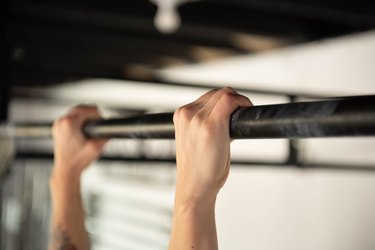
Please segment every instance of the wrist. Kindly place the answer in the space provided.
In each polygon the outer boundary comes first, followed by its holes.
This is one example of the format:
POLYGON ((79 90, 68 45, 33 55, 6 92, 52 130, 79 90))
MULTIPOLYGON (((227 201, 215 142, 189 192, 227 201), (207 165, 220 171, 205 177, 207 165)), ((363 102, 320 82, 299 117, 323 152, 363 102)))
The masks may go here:
POLYGON ((215 204, 217 195, 219 190, 215 187, 211 185, 201 185, 196 182, 189 185, 186 181, 177 180, 175 199, 177 203, 191 206, 195 206, 196 204, 201 205, 208 205, 215 204))
POLYGON ((55 163, 52 169, 51 176, 50 180, 56 180, 72 182, 79 182, 82 171, 81 168, 80 168, 76 166, 63 163, 61 163, 55 162, 55 163))
POLYGON ((180 210, 187 211, 199 211, 210 210, 215 207, 217 194, 215 193, 209 193, 204 195, 200 194, 199 195, 187 193, 185 192, 179 192, 179 190, 176 190, 175 201, 175 207, 180 210))
POLYGON ((79 182, 70 183, 66 181, 62 181, 54 179, 50 179, 50 190, 52 206, 54 217, 58 217, 67 215, 72 211, 74 212, 77 207, 81 206, 81 194, 79 182))
POLYGON ((55 166, 52 171, 49 181, 49 184, 52 197, 63 197, 63 196, 67 197, 76 196, 76 194, 80 194, 80 177, 81 177, 80 173, 76 173, 73 171, 69 171, 59 167, 55 166))

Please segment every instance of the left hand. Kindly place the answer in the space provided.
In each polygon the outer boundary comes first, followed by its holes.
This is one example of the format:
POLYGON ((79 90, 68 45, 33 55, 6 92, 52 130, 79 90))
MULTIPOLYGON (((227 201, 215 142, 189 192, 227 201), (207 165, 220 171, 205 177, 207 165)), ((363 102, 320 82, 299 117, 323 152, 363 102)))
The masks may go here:
POLYGON ((81 105, 75 107, 68 112, 68 114, 56 120, 53 125, 52 132, 54 143, 54 150, 55 164, 53 172, 54 175, 65 176, 69 178, 79 178, 83 170, 89 166, 94 160, 98 158, 102 151, 104 146, 108 139, 87 139, 82 132, 82 127, 85 122, 89 120, 95 120, 102 119, 96 106, 85 106, 81 105))

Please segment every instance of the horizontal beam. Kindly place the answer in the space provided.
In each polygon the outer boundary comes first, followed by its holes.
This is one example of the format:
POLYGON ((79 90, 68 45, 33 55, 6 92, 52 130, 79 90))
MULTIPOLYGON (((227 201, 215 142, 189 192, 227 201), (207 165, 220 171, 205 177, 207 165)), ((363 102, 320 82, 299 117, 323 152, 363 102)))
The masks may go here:
MULTIPOLYGON (((300 138, 323 137, 354 136, 371 136, 375 135, 375 96, 365 96, 363 97, 349 97, 341 99, 333 99, 325 101, 311 102, 303 102, 284 104, 257 106, 237 109, 231 116, 230 127, 230 134, 232 139, 275 138, 300 138)), ((110 138, 167 139, 174 139, 174 135, 173 113, 159 113, 157 114, 150 114, 127 118, 113 119, 87 122, 83 127, 83 131, 88 137, 95 138, 103 137, 110 138)), ((2 134, 14 138, 23 138, 50 137, 51 133, 51 124, 36 124, 20 123, 1 127, 2 134)))
MULTIPOLYGON (((239 168, 263 167, 270 168, 286 168, 290 167, 302 169, 325 169, 351 171, 375 171, 375 167, 370 165, 357 165, 359 164, 351 165, 338 164, 326 163, 305 163, 301 162, 299 166, 283 162, 261 161, 242 161, 232 160, 231 163, 232 167, 239 168)), ((146 164, 152 166, 152 164, 157 165, 163 164, 163 166, 168 166, 175 167, 176 159, 174 158, 158 158, 132 157, 112 156, 108 156, 104 155, 97 160, 102 163, 120 162, 125 163, 121 165, 125 168, 134 166, 133 162, 134 163, 139 163, 146 164)), ((52 161, 54 158, 53 153, 21 151, 16 151, 15 159, 22 160, 27 160, 34 159, 39 161, 41 160, 52 161)), ((44 166, 50 166, 52 165, 46 164, 41 165, 44 166)), ((17 166, 24 166, 22 165, 14 165, 17 166)))

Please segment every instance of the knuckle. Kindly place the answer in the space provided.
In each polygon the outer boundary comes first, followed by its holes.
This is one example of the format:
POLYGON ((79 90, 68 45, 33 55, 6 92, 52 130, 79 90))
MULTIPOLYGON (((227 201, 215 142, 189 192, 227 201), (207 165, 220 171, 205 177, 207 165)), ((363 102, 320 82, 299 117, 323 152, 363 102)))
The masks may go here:
POLYGON ((59 119, 57 119, 53 122, 52 127, 52 132, 53 134, 57 132, 56 131, 58 130, 59 123, 59 119))
POLYGON ((78 114, 86 116, 92 115, 90 116, 100 116, 99 110, 98 110, 97 106, 91 105, 80 104, 78 105, 73 107, 69 112, 69 114, 78 114))
POLYGON ((68 114, 73 113, 79 112, 81 110, 81 106, 78 105, 73 107, 69 110, 68 114))
POLYGON ((238 93, 231 87, 225 87, 221 90, 225 93, 232 93, 230 94, 238 93))
POLYGON ((192 115, 192 110, 188 107, 190 106, 188 106, 180 108, 179 115, 179 119, 181 119, 185 121, 189 121, 191 119, 192 115))
POLYGON ((207 120, 202 123, 202 127, 204 131, 212 131, 213 126, 213 122, 209 120, 207 120))
POLYGON ((205 118, 205 117, 202 113, 198 113, 196 114, 195 114, 191 120, 192 124, 198 126, 204 122, 205 118))
POLYGON ((97 110, 97 106, 96 105, 88 104, 80 104, 76 106, 75 107, 75 108, 85 110, 97 110))
POLYGON ((70 117, 62 117, 59 122, 61 125, 68 125, 72 123, 70 122, 72 122, 70 117))
POLYGON ((222 95, 224 96, 221 97, 221 101, 225 103, 225 104, 229 104, 233 102, 234 98, 234 95, 231 93, 228 92, 222 95))
POLYGON ((180 108, 179 108, 177 109, 176 109, 173 115, 173 121, 175 125, 178 121, 179 119, 180 108))
POLYGON ((65 116, 66 117, 63 117, 59 119, 58 120, 56 124, 56 127, 59 128, 68 128, 72 126, 73 124, 73 118, 65 116))
POLYGON ((57 119, 53 122, 52 129, 52 133, 53 137, 55 137, 62 133, 64 131, 68 130, 71 126, 71 120, 67 117, 62 117, 57 119))

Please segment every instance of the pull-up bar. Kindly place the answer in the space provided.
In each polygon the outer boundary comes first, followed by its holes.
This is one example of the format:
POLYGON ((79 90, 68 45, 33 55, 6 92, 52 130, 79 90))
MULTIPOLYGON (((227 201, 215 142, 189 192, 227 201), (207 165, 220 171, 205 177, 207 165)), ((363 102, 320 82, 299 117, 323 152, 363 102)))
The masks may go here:
MULTIPOLYGON (((352 136, 368 136, 375 135, 375 96, 366 96, 362 97, 349 97, 324 101, 310 102, 300 102, 285 104, 257 106, 245 108, 240 108, 232 114, 230 124, 230 134, 232 139, 271 138, 298 138, 321 137, 352 136)), ((160 113, 158 114, 148 114, 135 117, 94 121, 90 121, 85 124, 83 128, 84 134, 92 138, 104 137, 111 138, 132 138, 151 139, 155 138, 166 139, 174 139, 173 113, 160 113)), ((49 137, 51 133, 51 124, 34 124, 22 123, 4 126, 1 128, 2 134, 12 138, 24 138, 49 137)))

